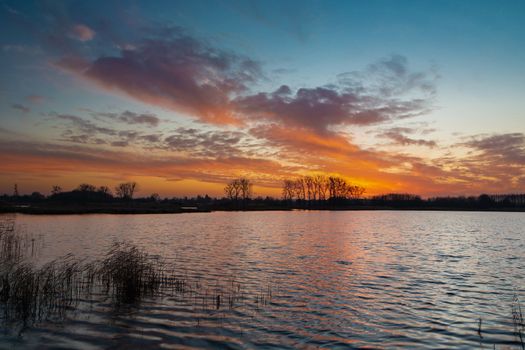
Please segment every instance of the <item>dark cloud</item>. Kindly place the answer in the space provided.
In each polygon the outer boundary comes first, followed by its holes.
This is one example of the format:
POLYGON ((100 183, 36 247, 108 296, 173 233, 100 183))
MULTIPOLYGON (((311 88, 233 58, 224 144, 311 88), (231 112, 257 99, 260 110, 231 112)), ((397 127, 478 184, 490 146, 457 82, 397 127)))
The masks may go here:
POLYGON ((508 134, 485 135, 477 136, 468 141, 461 144, 481 153, 475 157, 480 161, 493 162, 504 162, 509 165, 525 166, 525 134, 521 133, 506 133, 508 134))
POLYGON ((57 64, 64 69, 71 71, 108 89, 122 92, 141 101, 190 114, 210 123, 233 123, 234 119, 230 112, 229 103, 232 96, 247 90, 247 85, 257 80, 261 74, 259 65, 254 61, 227 51, 215 48, 186 34, 182 30, 175 28, 167 28, 162 36, 153 36, 142 41, 132 50, 122 49, 119 55, 109 56, 101 56, 94 60, 90 60, 76 56, 63 57, 57 64))
POLYGON ((27 113, 31 111, 32 110, 28 107, 21 104, 12 104, 11 107, 16 110, 20 111, 24 113, 27 113))
POLYGON ((411 134, 417 131, 411 128, 403 127, 395 127, 382 132, 378 136, 382 138, 386 138, 390 140, 395 144, 405 146, 411 145, 431 147, 431 148, 437 146, 436 142, 433 140, 418 139, 409 137, 404 134, 411 134))
MULTIPOLYGON (((305 127, 320 133, 326 132, 334 125, 372 125, 420 115, 430 111, 435 89, 435 74, 431 71, 413 71, 405 56, 393 55, 372 64, 362 71, 339 74, 335 83, 312 87, 302 87, 292 88, 285 84, 273 92, 252 93, 253 87, 264 78, 261 65, 252 59, 215 46, 204 40, 198 39, 179 27, 146 25, 141 33, 141 39, 130 42, 113 43, 112 54, 98 54, 76 50, 64 50, 56 65, 98 85, 104 89, 122 93, 142 102, 194 116, 204 123, 219 124, 241 124, 254 121, 276 122, 293 127, 305 127), (121 49, 115 53, 115 47, 121 49)), ((121 115, 124 122, 151 124, 156 122, 151 118, 140 121, 135 116, 127 118, 121 115)), ((109 29, 105 28, 100 35, 100 41, 112 41, 109 29)), ((70 20, 66 22, 68 26, 73 25, 70 20)))
POLYGON ((111 142, 111 146, 118 147, 125 147, 129 146, 129 142, 124 140, 120 140, 122 141, 115 141, 111 142))
POLYGON ((401 56, 394 56, 390 59, 382 61, 369 68, 366 73, 356 73, 340 75, 338 83, 314 88, 300 88, 294 92, 289 86, 283 85, 273 92, 237 97, 234 101, 234 106, 239 113, 253 119, 271 121, 294 127, 308 128, 319 133, 326 133, 333 125, 372 125, 416 116, 429 112, 430 106, 434 89, 432 82, 426 78, 427 74, 423 72, 410 73, 406 59, 401 56))
POLYGON ((149 143, 157 143, 161 141, 162 134, 147 134, 145 135, 141 135, 140 138, 145 141, 149 143))
POLYGON ((109 135, 116 135, 117 131, 113 129, 105 127, 101 127, 95 124, 91 121, 74 115, 65 114, 61 114, 51 113, 50 115, 58 119, 64 120, 70 122, 70 124, 83 133, 90 135, 100 134, 109 135))
POLYGON ((139 124, 143 124, 148 125, 153 127, 158 125, 160 123, 160 119, 156 115, 148 113, 137 113, 129 111, 125 111, 121 113, 93 113, 91 114, 97 117, 103 117, 128 124, 133 125, 139 124))
POLYGON ((170 150, 187 152, 191 154, 208 157, 221 157, 239 155, 242 153, 238 147, 245 136, 243 132, 223 131, 202 131, 191 128, 178 128, 170 135, 164 139, 164 147, 170 150))
POLYGON ((363 91, 365 90, 371 92, 375 95, 386 97, 398 96, 404 94, 417 92, 422 93, 426 96, 433 96, 436 92, 435 81, 440 77, 433 67, 425 71, 411 71, 408 60, 405 56, 394 54, 369 65, 364 71, 343 73, 338 75, 339 83, 363 91))
MULTIPOLYGON (((119 130, 100 126, 90 120, 78 116, 65 114, 56 114, 52 113, 51 116, 70 123, 62 132, 60 141, 64 141, 73 143, 97 145, 108 144, 115 147, 125 147, 131 144, 148 148, 154 147, 158 148, 163 134, 145 134, 141 131, 137 130, 119 130)), ((121 114, 103 113, 96 113, 88 110, 91 114, 117 120, 122 120, 128 124, 153 123, 155 126, 159 119, 154 116, 145 114, 138 114, 127 111, 121 114)))
POLYGON ((66 130, 63 134, 62 132, 61 139, 60 138, 59 141, 63 141, 71 143, 98 145, 100 145, 107 144, 107 141, 103 139, 95 137, 92 136, 94 135, 84 134, 75 134, 70 130, 66 130))

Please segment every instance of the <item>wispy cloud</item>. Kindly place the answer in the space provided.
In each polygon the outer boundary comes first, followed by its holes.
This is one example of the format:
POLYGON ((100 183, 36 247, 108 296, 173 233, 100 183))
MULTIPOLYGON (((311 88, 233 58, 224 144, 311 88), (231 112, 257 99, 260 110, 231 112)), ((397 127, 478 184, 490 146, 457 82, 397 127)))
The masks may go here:
POLYGON ((379 133, 378 137, 389 139, 392 143, 397 145, 408 146, 412 145, 429 147, 431 148, 437 146, 437 142, 433 140, 419 139, 406 136, 406 134, 411 134, 415 132, 415 130, 411 128, 401 127, 394 127, 379 133))
POLYGON ((102 117, 110 119, 116 121, 125 123, 131 125, 138 125, 142 124, 147 125, 153 127, 158 126, 160 119, 155 114, 147 113, 136 113, 127 110, 121 113, 109 113, 105 112, 91 113, 93 115, 97 117, 102 117))
POLYGON ((26 113, 30 112, 31 110, 30 108, 21 104, 12 104, 11 106, 12 108, 21 112, 26 113))

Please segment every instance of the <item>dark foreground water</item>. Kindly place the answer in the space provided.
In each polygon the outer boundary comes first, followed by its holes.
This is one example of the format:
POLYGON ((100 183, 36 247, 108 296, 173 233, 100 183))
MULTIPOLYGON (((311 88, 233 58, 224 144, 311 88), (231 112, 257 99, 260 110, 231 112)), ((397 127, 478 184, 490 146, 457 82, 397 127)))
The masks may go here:
POLYGON ((16 228, 35 237, 38 247, 37 264, 71 252, 80 257, 100 257, 114 241, 126 240, 166 258, 184 278, 196 284, 205 295, 233 288, 242 296, 232 305, 209 305, 192 296, 178 295, 150 298, 135 306, 116 308, 104 298, 83 301, 61 321, 40 323, 25 329, 13 325, 1 327, 0 348, 74 348, 89 349, 112 348, 122 349, 141 348, 295 348, 306 349, 329 348, 451 348, 522 349, 514 333, 512 306, 515 295, 525 304, 525 213, 359 211, 355 212, 297 212, 228 212, 162 215, 140 215, 16 216, 16 228), (481 318, 481 337, 478 332, 481 318))

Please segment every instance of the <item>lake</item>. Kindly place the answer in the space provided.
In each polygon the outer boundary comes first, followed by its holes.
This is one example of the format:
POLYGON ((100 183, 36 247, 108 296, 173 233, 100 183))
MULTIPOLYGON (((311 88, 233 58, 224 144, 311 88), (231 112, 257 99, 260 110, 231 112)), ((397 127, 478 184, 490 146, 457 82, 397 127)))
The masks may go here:
POLYGON ((525 213, 398 211, 292 211, 288 212, 222 212, 156 215, 92 215, 40 216, 16 215, 16 231, 35 238, 36 250, 33 259, 37 265, 69 253, 88 260, 102 256, 114 241, 128 241, 166 259, 178 274, 198 285, 203 294, 213 297, 218 290, 237 289, 240 297, 233 305, 217 307, 191 295, 173 295, 148 298, 138 305, 115 308, 103 297, 83 301, 61 321, 41 322, 22 329, 4 325, 0 338, 0 348, 76 348, 89 349, 112 348, 232 348, 297 348, 301 349, 336 348, 481 348, 493 349, 522 348, 514 332, 512 307, 516 296, 525 306, 525 213))

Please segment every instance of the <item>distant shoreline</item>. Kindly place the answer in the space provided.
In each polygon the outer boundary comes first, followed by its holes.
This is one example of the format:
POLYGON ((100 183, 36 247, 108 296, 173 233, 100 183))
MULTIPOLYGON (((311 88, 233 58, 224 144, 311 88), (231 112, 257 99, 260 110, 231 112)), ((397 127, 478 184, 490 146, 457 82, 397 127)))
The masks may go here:
POLYGON ((430 211, 485 212, 525 212, 525 208, 454 208, 432 207, 405 207, 373 206, 350 206, 348 207, 316 208, 308 208, 292 207, 288 208, 282 207, 277 207, 237 208, 150 208, 124 207, 114 208, 92 207, 8 207, 0 208, 0 214, 13 213, 35 215, 70 215, 93 214, 135 215, 148 214, 170 214, 193 213, 230 212, 278 211, 430 211))

